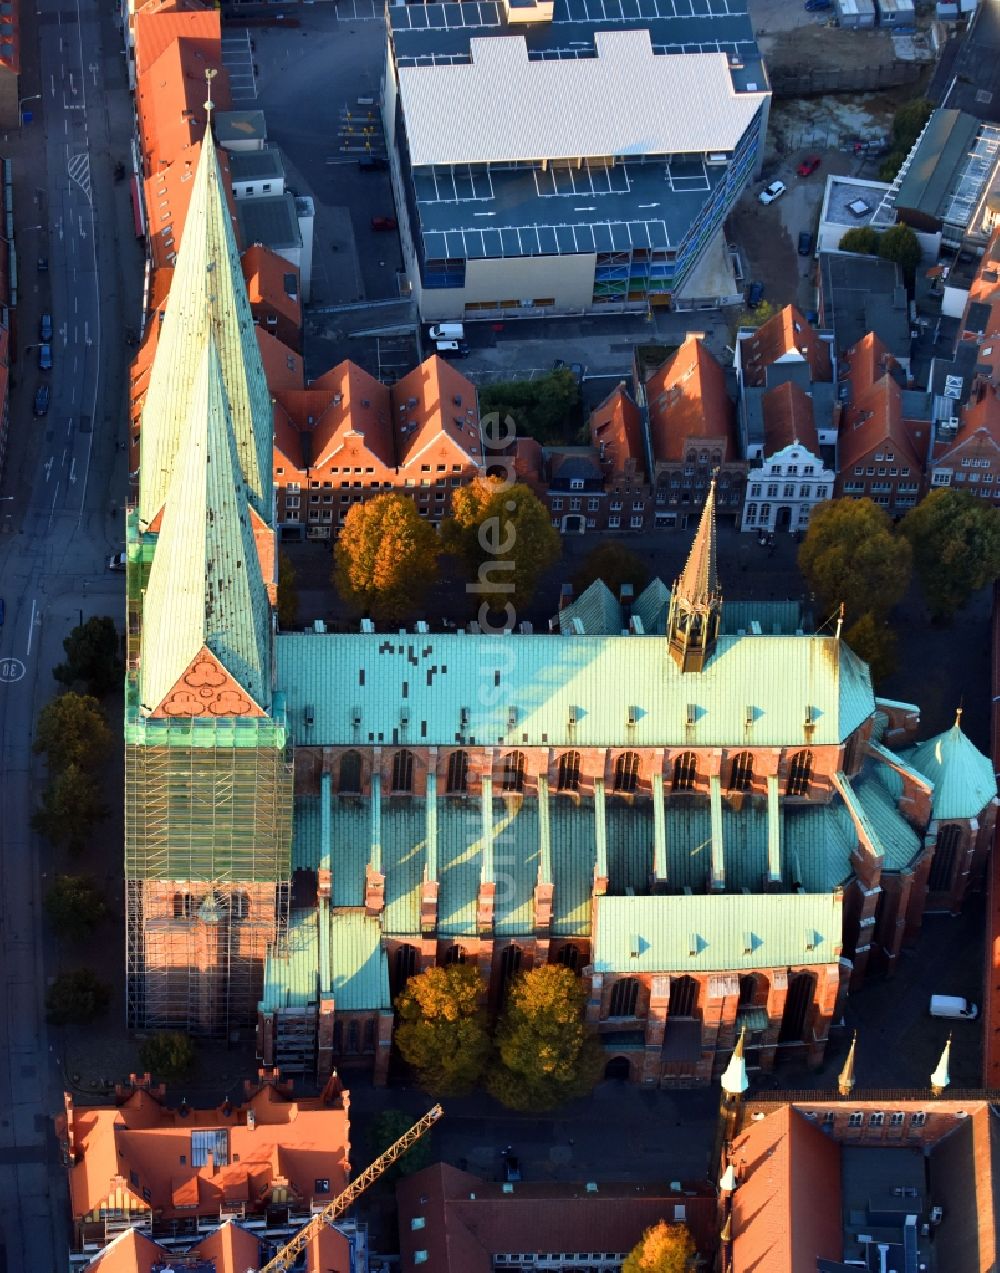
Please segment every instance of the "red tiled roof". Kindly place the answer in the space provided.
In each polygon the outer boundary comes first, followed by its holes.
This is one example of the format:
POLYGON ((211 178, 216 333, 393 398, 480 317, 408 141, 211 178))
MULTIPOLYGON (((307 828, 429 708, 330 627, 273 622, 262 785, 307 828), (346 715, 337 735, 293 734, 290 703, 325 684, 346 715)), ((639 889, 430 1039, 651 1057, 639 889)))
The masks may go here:
POLYGON ((247 1201, 253 1209, 266 1201, 273 1182, 288 1191, 303 1206, 311 1205, 316 1178, 330 1179, 332 1195, 345 1186, 349 1172, 349 1129, 346 1097, 336 1105, 324 1105, 320 1098, 296 1100, 267 1083, 242 1106, 227 1105, 214 1110, 184 1110, 167 1107, 145 1090, 132 1091, 117 1107, 76 1108, 67 1094, 67 1113, 57 1120, 60 1137, 68 1142, 71 1160, 69 1179, 72 1213, 77 1220, 100 1209, 111 1193, 123 1191, 134 1197, 133 1207, 149 1206, 167 1218, 176 1214, 217 1214, 223 1200, 247 1201), (227 1160, 195 1165, 192 1132, 221 1132, 225 1139, 227 1160))
POLYGON ((840 1162, 840 1147, 791 1106, 783 1105, 774 1113, 748 1127, 733 1143, 730 1157, 736 1169, 739 1185, 733 1197, 732 1222, 732 1273, 802 1273, 816 1268, 817 1259, 841 1260, 843 1253, 840 1162))
POLYGON ((902 416, 902 391, 897 379, 899 365, 876 334, 868 333, 845 354, 844 365, 851 383, 851 403, 842 413, 839 435, 839 463, 842 474, 881 444, 887 442, 893 446, 897 461, 911 466, 915 473, 922 471, 929 432, 929 426, 910 427, 902 416))
POLYGON ((403 468, 414 462, 431 443, 444 435, 473 463, 478 465, 482 457, 477 394, 474 386, 447 361, 433 354, 392 387, 392 417, 399 467, 403 468))
POLYGON ((177 39, 183 37, 215 42, 221 48, 221 16, 218 8, 192 3, 182 7, 174 0, 155 1, 137 10, 133 22, 133 28, 137 73, 142 74, 177 39))
POLYGON ((812 399, 796 382, 786 381, 775 388, 764 392, 761 401, 764 441, 764 456, 768 457, 790 445, 799 444, 805 447, 815 456, 819 456, 819 441, 814 422, 812 399))
POLYGON ((832 381, 832 367, 829 342, 821 340, 815 330, 795 306, 787 305, 753 333, 743 338, 740 343, 741 363, 745 384, 758 387, 764 385, 766 369, 778 360, 790 358, 803 359, 809 364, 811 381, 832 381))
POLYGON ((601 458, 609 473, 621 473, 625 471, 626 461, 632 460, 641 474, 645 475, 646 466, 642 435, 642 421, 639 409, 623 384, 619 384, 590 416, 589 426, 592 444, 599 449, 603 446, 601 458))
POLYGON ((152 174, 171 164, 204 134, 206 119, 204 104, 207 96, 205 69, 214 67, 219 73, 212 83, 213 99, 219 109, 228 109, 230 102, 228 78, 221 61, 221 46, 218 40, 177 39, 172 42, 137 79, 136 100, 146 171, 152 174))
POLYGON ((679 461, 683 459, 687 442, 692 439, 722 444, 724 459, 733 459, 737 455, 734 405, 727 394, 724 370, 701 341, 689 336, 682 345, 646 384, 654 460, 679 461))
POLYGON ((712 1194, 672 1196, 655 1186, 601 1184, 597 1194, 587 1193, 584 1185, 516 1184, 512 1194, 505 1194, 500 1186, 440 1163, 397 1184, 400 1245, 404 1271, 413 1268, 416 1251, 427 1251, 425 1265, 436 1273, 491 1273, 493 1255, 509 1251, 544 1253, 631 1250, 646 1229, 665 1218, 672 1221, 674 1204, 684 1202, 686 1219, 702 1254, 710 1256, 714 1248, 716 1201, 712 1194), (413 1230, 412 1219, 425 1216, 425 1226, 413 1230))
POLYGON ((257 326, 255 330, 268 386, 273 397, 277 391, 285 389, 301 389, 304 384, 303 360, 299 354, 289 348, 261 327, 257 326))
POLYGON ((300 292, 299 271, 297 267, 265 246, 254 243, 242 255, 242 266, 251 305, 263 303, 282 314, 297 328, 301 327, 302 319, 300 292), (295 278, 294 295, 289 295, 285 287, 285 278, 288 274, 295 278))

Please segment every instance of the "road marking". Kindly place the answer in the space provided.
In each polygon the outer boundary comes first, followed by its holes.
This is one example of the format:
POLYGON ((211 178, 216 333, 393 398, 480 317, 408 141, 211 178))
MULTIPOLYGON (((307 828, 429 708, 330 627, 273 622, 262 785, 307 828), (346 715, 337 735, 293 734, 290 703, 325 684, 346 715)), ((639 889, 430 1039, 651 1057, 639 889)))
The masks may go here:
POLYGON ((71 463, 70 470, 68 475, 68 479, 70 483, 75 484, 76 479, 75 472, 75 456, 71 463))
POLYGON ((27 646, 27 656, 30 656, 36 617, 36 600, 33 598, 27 646))
POLYGON ((50 456, 46 463, 43 466, 46 477, 46 482, 48 482, 51 475, 51 471, 54 461, 54 456, 50 456))
MULTIPOLYGON (((19 659, 12 657, 0 658, 0 683, 11 683, 22 679, 25 673, 25 666, 19 659)), ((30 632, 28 653, 30 654, 30 632)))
POLYGON ((78 296, 74 296, 74 314, 78 313, 78 296))

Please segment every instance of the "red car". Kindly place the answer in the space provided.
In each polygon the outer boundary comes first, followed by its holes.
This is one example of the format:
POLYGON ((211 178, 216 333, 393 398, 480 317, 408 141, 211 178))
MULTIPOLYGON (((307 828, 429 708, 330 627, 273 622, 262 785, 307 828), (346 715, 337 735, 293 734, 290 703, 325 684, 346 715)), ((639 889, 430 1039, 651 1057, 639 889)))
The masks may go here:
POLYGON ((821 163, 821 156, 808 156, 798 165, 797 172, 800 177, 808 177, 818 169, 821 163))
POLYGON ((371 228, 375 231, 393 231, 397 229, 397 222, 395 218, 386 216, 379 216, 371 218, 371 228))

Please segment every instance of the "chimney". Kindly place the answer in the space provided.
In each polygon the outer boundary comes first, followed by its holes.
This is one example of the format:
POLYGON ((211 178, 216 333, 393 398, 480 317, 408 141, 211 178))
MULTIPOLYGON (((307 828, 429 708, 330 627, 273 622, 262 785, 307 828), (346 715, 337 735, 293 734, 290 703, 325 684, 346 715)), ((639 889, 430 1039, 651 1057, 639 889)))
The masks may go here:
POLYGON ((573 601, 573 587, 571 582, 565 582, 561 585, 559 601, 559 610, 561 611, 573 601))

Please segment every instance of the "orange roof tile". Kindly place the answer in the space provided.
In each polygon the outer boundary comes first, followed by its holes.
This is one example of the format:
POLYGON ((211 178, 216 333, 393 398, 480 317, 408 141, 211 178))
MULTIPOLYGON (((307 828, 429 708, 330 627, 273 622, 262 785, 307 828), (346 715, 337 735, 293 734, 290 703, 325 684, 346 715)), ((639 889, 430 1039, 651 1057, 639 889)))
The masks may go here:
POLYGON ((822 340, 800 311, 794 305, 787 305, 750 335, 743 337, 740 343, 741 363, 745 384, 758 387, 765 384, 766 369, 772 364, 784 358, 803 358, 808 362, 812 381, 832 381, 832 367, 829 344, 822 340))
POLYGON ((796 382, 787 381, 764 393, 761 400, 765 457, 770 456, 790 445, 799 444, 805 447, 814 455, 819 456, 819 440, 815 426, 812 399, 796 382))
POLYGON ((136 104, 147 173, 154 173, 171 164, 204 134, 206 119, 204 104, 207 96, 205 70, 212 67, 220 72, 213 82, 213 99, 219 109, 227 109, 230 102, 228 78, 221 61, 221 47, 218 41, 178 39, 168 46, 137 80, 136 104))
MULTIPOLYGON (((599 1194, 588 1194, 582 1185, 540 1183, 519 1185, 513 1195, 503 1194, 502 1187, 439 1162, 397 1184, 400 1246, 404 1269, 412 1267, 417 1249, 427 1251, 426 1266, 436 1273, 489 1273, 493 1266, 492 1255, 514 1250, 546 1255, 566 1251, 627 1251, 637 1243, 646 1229, 665 1217, 670 1201, 659 1188, 601 1183, 599 1194), (412 1219, 423 1215, 425 1226, 414 1230, 412 1219)), ((716 1207, 715 1195, 685 1192, 687 1220, 700 1250, 706 1255, 713 1253, 716 1207)))
POLYGON ((221 49, 221 15, 217 8, 193 3, 182 7, 173 0, 148 4, 135 13, 133 29, 137 73, 141 74, 156 61, 160 54, 179 38, 183 37, 215 42, 221 49))
POLYGON ((311 383, 307 389, 279 390, 274 393, 279 409, 276 413, 276 442, 280 449, 302 467, 318 467, 326 463, 346 445, 357 452, 360 462, 366 452, 384 466, 396 467, 391 434, 390 398, 388 389, 355 364, 346 359, 311 383))
POLYGON ((642 418, 638 407, 623 384, 619 384, 590 416, 589 425, 592 444, 600 449, 601 459, 609 473, 623 473, 627 461, 633 460, 641 474, 645 474, 645 458, 642 435, 642 418))
POLYGON ((251 304, 264 303, 285 316, 297 329, 302 325, 299 272, 298 268, 285 259, 263 245, 253 244, 242 255, 242 265, 251 304), (294 295, 289 295, 285 286, 285 279, 288 274, 295 278, 294 295))
POLYGON ((722 443, 725 459, 737 456, 734 404, 727 395, 724 369, 699 339, 689 336, 667 362, 651 377, 646 386, 654 460, 679 461, 683 459, 687 442, 692 439, 722 443))
POLYGON ((733 1197, 732 1224, 732 1273, 803 1273, 816 1268, 817 1258, 839 1260, 843 1253, 840 1164, 840 1147, 791 1106, 785 1105, 761 1121, 752 1123, 733 1143, 730 1156, 738 1174, 739 1186, 733 1197))
POLYGON ((173 1109, 143 1090, 131 1092, 118 1107, 75 1108, 67 1094, 67 1113, 58 1121, 61 1138, 68 1142, 70 1157, 69 1180, 72 1212, 78 1220, 99 1208, 116 1186, 136 1195, 132 1207, 150 1206, 167 1218, 177 1214, 217 1214, 223 1200, 247 1201, 252 1207, 266 1202, 272 1183, 282 1184, 303 1207, 312 1204, 316 1179, 330 1179, 331 1197, 343 1188, 349 1176, 349 1097, 329 1107, 319 1097, 295 1101, 267 1082, 244 1106, 224 1105, 215 1110, 173 1109), (194 1133, 206 1133, 196 1146, 194 1133))
POLYGON ((839 437, 839 462, 842 473, 867 455, 871 450, 884 442, 891 442, 898 453, 895 458, 917 471, 922 468, 915 441, 902 418, 901 389, 891 374, 886 374, 852 403, 850 409, 843 414, 839 437))
POLYGON ((302 357, 258 325, 256 333, 267 382, 273 396, 279 389, 301 389, 304 384, 304 373, 302 357))
POLYGON ((165 1252, 163 1247, 133 1229, 128 1229, 117 1236, 93 1262, 87 1265, 87 1273, 152 1273, 153 1265, 162 1264, 165 1252))
POLYGON ((447 361, 434 354, 400 380, 391 390, 393 430, 396 440, 399 467, 404 468, 413 463, 432 442, 444 435, 473 463, 478 465, 482 458, 482 444, 479 426, 478 400, 475 387, 447 361))

